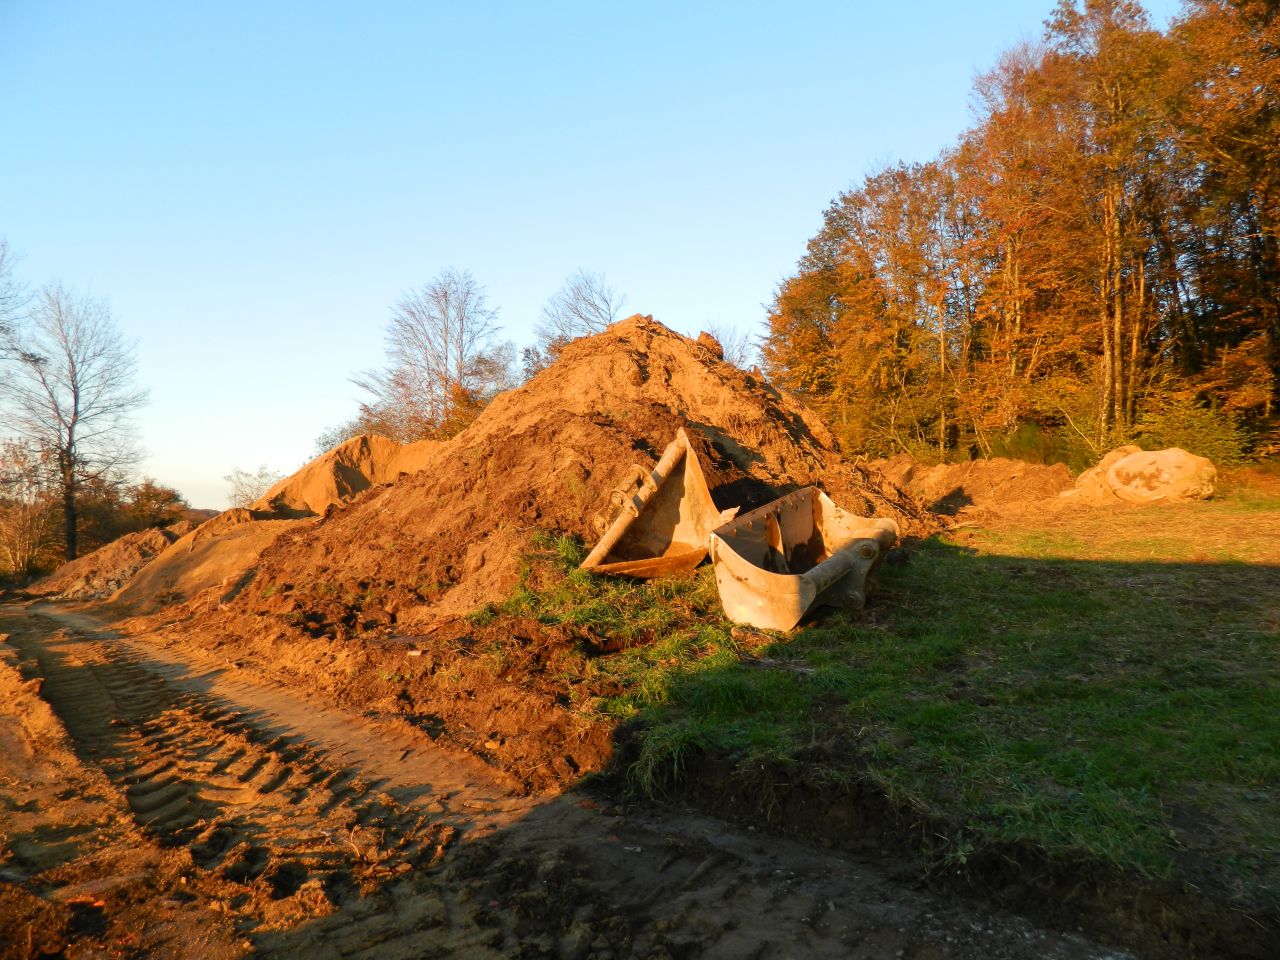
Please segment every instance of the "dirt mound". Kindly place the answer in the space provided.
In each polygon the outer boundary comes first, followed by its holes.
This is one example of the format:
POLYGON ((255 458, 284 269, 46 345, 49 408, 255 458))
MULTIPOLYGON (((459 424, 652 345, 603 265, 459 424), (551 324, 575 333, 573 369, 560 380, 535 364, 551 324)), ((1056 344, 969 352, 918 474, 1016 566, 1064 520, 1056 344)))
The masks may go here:
POLYGON ((1065 465, 1059 464, 1048 466, 1002 458, 970 461, 956 464, 922 465, 907 453, 874 464, 890 479, 938 513, 953 515, 967 509, 1002 510, 1012 506, 1048 500, 1073 487, 1074 481, 1065 465))
POLYGON ((253 519, 249 512, 232 510, 218 516, 180 538, 147 564, 110 598, 110 602, 121 612, 152 612, 171 605, 199 599, 216 604, 234 596, 251 574, 262 551, 287 529, 305 521, 253 519))
POLYGON ((638 315, 566 347, 558 361, 521 388, 499 396, 469 428, 428 455, 422 470, 386 488, 368 492, 343 509, 330 510, 322 522, 292 531, 264 554, 257 584, 237 601, 236 608, 306 617, 314 630, 345 632, 398 623, 424 623, 506 597, 518 582, 521 557, 535 529, 594 541, 616 512, 609 495, 633 463, 651 466, 681 425, 694 437, 717 507, 738 505, 746 510, 802 485, 817 484, 851 512, 895 518, 906 536, 934 530, 935 519, 879 473, 844 461, 832 436, 809 411, 760 380, 720 360, 712 350, 638 315))
POLYGON ((440 445, 437 441, 427 440, 405 445, 379 435, 367 434, 355 437, 333 448, 292 475, 278 482, 249 508, 255 511, 272 513, 280 517, 296 517, 322 514, 329 506, 346 502, 373 486, 394 481, 400 476, 421 469, 440 445))
POLYGON ((169 529, 152 528, 124 535, 98 549, 58 568, 55 572, 33 584, 28 591, 32 595, 84 600, 107 597, 131 580, 135 574, 177 539, 179 534, 169 529))
POLYGON ((153 555, 168 546, 145 575, 129 580, 143 565, 139 564, 94 596, 106 596, 117 590, 111 601, 121 609, 139 613, 153 612, 170 605, 196 601, 216 605, 233 597, 251 575, 263 550, 299 519, 314 516, 352 499, 374 486, 387 483, 421 468, 440 444, 429 440, 407 445, 376 435, 362 435, 342 443, 275 485, 249 508, 231 508, 194 527, 185 521, 179 537, 170 537, 153 555))
POLYGON ((758 379, 718 359, 713 350, 638 316, 568 346, 554 365, 520 388, 497 398, 469 428, 428 455, 423 469, 303 521, 265 520, 255 511, 231 512, 182 539, 116 598, 137 612, 159 611, 154 619, 134 621, 139 630, 182 620, 181 635, 246 660, 262 660, 339 703, 409 715, 415 723, 441 726, 457 742, 534 789, 559 784, 601 766, 608 754, 609 724, 585 719, 566 692, 562 662, 592 655, 593 638, 543 625, 536 617, 504 616, 483 627, 465 615, 513 595, 526 574, 533 590, 556 535, 593 543, 619 510, 610 496, 638 464, 651 468, 679 427, 685 427, 717 507, 752 508, 807 484, 821 485, 837 503, 858 514, 893 517, 908 537, 937 530, 937 519, 877 471, 845 461, 832 437, 810 412, 758 379), (352 672, 332 658, 354 652, 386 665, 352 672), (411 691, 404 684, 409 673, 423 678, 411 691))

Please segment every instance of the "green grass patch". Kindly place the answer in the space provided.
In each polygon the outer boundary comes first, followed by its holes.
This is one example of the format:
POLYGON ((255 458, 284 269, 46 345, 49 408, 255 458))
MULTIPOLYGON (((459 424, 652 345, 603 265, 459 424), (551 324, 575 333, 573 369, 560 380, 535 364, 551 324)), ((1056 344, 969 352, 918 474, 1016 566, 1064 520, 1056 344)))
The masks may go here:
POLYGON ((963 825, 945 855, 962 859, 984 841, 1026 841, 1054 854, 1092 857, 1155 877, 1200 875, 1213 863, 1252 896, 1280 897, 1280 569, 1270 537, 1277 515, 1256 509, 1253 499, 1229 500, 1185 509, 1143 510, 1019 529, 1014 525, 929 541, 912 552, 910 562, 881 568, 882 591, 867 611, 773 638, 748 634, 748 651, 721 616, 710 569, 679 579, 641 583, 597 577, 575 569, 582 549, 568 541, 545 541, 520 591, 499 612, 590 630, 624 643, 622 651, 584 660, 583 670, 614 691, 582 705, 597 715, 642 721, 642 743, 631 776, 650 791, 684 774, 692 752, 788 760, 822 745, 836 775, 869 775, 899 802, 963 825))

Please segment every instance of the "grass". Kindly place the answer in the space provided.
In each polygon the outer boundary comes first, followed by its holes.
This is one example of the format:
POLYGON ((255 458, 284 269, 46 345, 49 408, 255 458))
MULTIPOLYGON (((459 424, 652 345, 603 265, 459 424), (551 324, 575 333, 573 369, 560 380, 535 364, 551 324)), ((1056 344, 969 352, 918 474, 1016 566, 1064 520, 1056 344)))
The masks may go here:
POLYGON ((799 763, 822 744, 827 777, 871 777, 897 802, 958 825, 942 855, 962 862, 977 845, 999 841, 1031 843, 1055 855, 1096 859, 1151 876, 1201 881, 1208 870, 1230 893, 1272 899, 1280 891, 1280 498, 1239 490, 1215 503, 1035 517, 933 539, 912 552, 908 563, 882 567, 882 591, 869 610, 778 637, 735 630, 720 616, 710 569, 682 579, 641 584, 598 578, 575 569, 581 547, 568 541, 546 541, 521 590, 501 611, 616 637, 625 649, 582 661, 590 686, 611 691, 578 706, 599 716, 642 720, 642 747, 630 775, 651 791, 680 778, 694 753, 799 763))
POLYGON ((577 568, 585 555, 582 545, 568 538, 543 537, 534 541, 535 553, 526 558, 520 586, 504 604, 482 608, 471 617, 480 626, 500 617, 531 617, 548 626, 566 626, 616 652, 604 657, 582 657, 561 667, 574 673, 564 679, 611 693, 591 699, 589 710, 621 721, 670 703, 670 683, 675 677, 715 664, 726 669, 737 662, 740 646, 731 635, 732 624, 720 617, 714 581, 708 568, 695 576, 641 582, 596 576, 577 568))

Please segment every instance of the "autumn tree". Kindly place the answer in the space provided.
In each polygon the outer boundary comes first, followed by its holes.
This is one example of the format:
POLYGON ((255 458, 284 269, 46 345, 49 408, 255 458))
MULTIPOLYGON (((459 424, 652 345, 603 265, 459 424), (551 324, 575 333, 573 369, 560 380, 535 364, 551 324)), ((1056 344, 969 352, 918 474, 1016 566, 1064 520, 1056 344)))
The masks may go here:
POLYGON ((834 200, 794 274, 778 285, 762 353, 770 376, 807 397, 849 446, 875 455, 901 450, 932 458, 1009 453, 1084 462, 1120 441, 1169 442, 1174 421, 1194 422, 1201 443, 1237 453, 1243 438, 1275 432, 1274 408, 1280 372, 1278 203, 1280 179, 1280 14, 1261 0, 1191 0, 1169 33, 1160 33, 1133 0, 1061 0, 1041 41, 1010 49, 975 85, 976 124, 931 163, 890 165, 834 200))
POLYGON ((48 457, 31 443, 10 439, 0 442, 0 574, 28 574, 36 568, 40 560, 54 545, 56 537, 57 502, 53 471, 48 457))
POLYGON ((1225 410, 1267 419, 1273 416, 1280 377, 1280 8, 1264 0, 1191 0, 1171 33, 1175 48, 1164 90, 1177 144, 1184 154, 1178 193, 1182 217, 1168 237, 1166 259, 1176 276, 1180 296, 1175 334, 1180 371, 1225 410))
POLYGON ((175 488, 163 484, 150 477, 143 477, 140 481, 128 485, 124 491, 122 516, 124 523, 128 528, 135 530, 169 526, 182 520, 190 505, 183 494, 175 488))
POLYGON ((130 347, 122 338, 105 303, 75 293, 55 282, 41 290, 23 323, 6 334, 13 369, 0 382, 0 398, 14 432, 52 462, 61 508, 66 559, 75 559, 78 551, 77 527, 80 496, 84 484, 118 475, 137 460, 138 453, 133 441, 131 416, 145 401, 147 393, 134 387, 135 361, 130 347))
POLYGON ((1057 257, 1070 263, 1068 274, 1077 286, 1078 304, 1096 325, 1100 357, 1099 438, 1123 435, 1135 421, 1154 309, 1148 275, 1150 247, 1141 208, 1149 190, 1148 177, 1162 131, 1153 92, 1158 90, 1163 57, 1162 43, 1141 6, 1131 0, 1087 0, 1080 9, 1070 0, 1061 0, 1048 29, 1050 56, 1046 64, 1069 134, 1070 154, 1060 153, 1051 174, 1061 186, 1064 220, 1071 228, 1057 257))

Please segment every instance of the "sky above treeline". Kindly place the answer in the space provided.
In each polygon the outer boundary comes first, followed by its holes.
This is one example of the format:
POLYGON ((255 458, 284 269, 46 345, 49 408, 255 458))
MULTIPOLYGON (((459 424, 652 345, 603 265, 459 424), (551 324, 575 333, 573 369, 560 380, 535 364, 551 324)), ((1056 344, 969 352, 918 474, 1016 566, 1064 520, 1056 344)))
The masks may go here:
MULTIPOLYGON (((873 3, 173 3, 0 1, 0 104, 5 132, 0 157, 0 233, 22 257, 18 274, 33 287, 54 278, 108 301, 123 333, 138 344, 139 380, 152 394, 139 420, 146 474, 181 490, 195 507, 224 507, 232 467, 290 472, 312 457, 319 433, 354 416, 361 395, 347 378, 380 363, 385 320, 399 295, 450 268, 472 271, 498 310, 506 339, 529 344, 544 301, 578 268, 601 273, 627 297, 623 313, 643 312, 691 335, 711 325, 759 333, 774 286, 794 267, 830 199, 886 163, 928 160, 970 125, 971 81, 1016 42, 1039 37, 1054 0, 873 3)), ((1160 27, 1177 11, 1174 0, 1146 4, 1160 27)))

